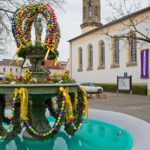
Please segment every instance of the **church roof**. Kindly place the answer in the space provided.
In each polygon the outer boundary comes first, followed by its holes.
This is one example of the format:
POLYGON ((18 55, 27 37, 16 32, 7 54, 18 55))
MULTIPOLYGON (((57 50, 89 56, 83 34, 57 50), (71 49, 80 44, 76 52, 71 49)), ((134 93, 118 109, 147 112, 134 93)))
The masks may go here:
POLYGON ((0 66, 22 66, 24 62, 24 60, 20 60, 18 61, 19 63, 16 62, 16 60, 13 60, 13 62, 12 59, 2 59, 4 60, 0 61, 0 66), (12 61, 11 65, 10 63, 10 61, 11 62, 12 61))
POLYGON ((45 67, 49 69, 53 69, 64 70, 66 66, 66 62, 64 61, 59 61, 57 65, 55 65, 55 61, 53 60, 46 60, 45 63, 45 67))
POLYGON ((85 36, 92 33, 104 28, 117 23, 124 20, 129 18, 130 17, 137 15, 138 15, 147 11, 150 11, 150 6, 145 8, 130 14, 115 20, 111 22, 104 25, 102 25, 99 27, 90 31, 80 35, 74 38, 69 40, 68 42, 69 42, 73 41, 77 39, 85 36))

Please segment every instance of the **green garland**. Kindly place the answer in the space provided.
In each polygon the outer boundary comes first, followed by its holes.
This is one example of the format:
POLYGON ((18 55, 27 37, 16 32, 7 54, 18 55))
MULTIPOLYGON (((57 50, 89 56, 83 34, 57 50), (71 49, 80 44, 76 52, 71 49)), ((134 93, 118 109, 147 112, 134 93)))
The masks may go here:
POLYGON ((6 105, 5 95, 0 95, 0 104, 1 110, 0 108, 1 112, 1 113, 3 117, 1 118, 4 123, 9 124, 10 122, 10 118, 9 120, 6 116, 5 118, 5 110, 4 112, 6 105))
POLYGON ((10 119, 6 118, 4 114, 5 106, 6 106, 5 104, 5 100, 4 95, 0 95, 0 139, 6 140, 10 140, 14 138, 16 136, 21 132, 20 119, 20 103, 19 99, 21 99, 15 94, 13 98, 12 105, 12 109, 11 107, 12 112, 11 113, 11 117, 10 119), (9 129, 5 130, 2 124, 2 122, 4 122, 8 124, 8 128, 9 129))
MULTIPOLYGON (((64 118, 63 122, 65 123, 65 126, 64 124, 65 128, 65 132, 66 131, 68 135, 72 135, 81 127, 83 120, 83 119, 85 115, 83 112, 84 108, 85 110, 85 105, 83 101, 84 101, 83 98, 84 92, 80 89, 82 88, 78 87, 78 91, 77 94, 78 92, 77 103, 77 107, 75 110, 74 108, 73 115, 74 116, 76 117, 68 123, 66 123, 65 122, 66 122, 65 117, 64 118)), ((58 114, 58 109, 55 109, 52 99, 48 99, 50 100, 46 101, 46 103, 48 107, 48 109, 52 116, 54 116, 56 119, 58 114)), ((70 93, 70 96, 72 104, 76 102, 74 102, 75 100, 75 93, 70 93)), ((58 97, 57 103, 58 107, 60 105, 59 103, 59 99, 58 97)))
MULTIPOLYGON (((84 92, 82 91, 80 87, 78 87, 78 93, 77 91, 78 95, 77 100, 78 100, 77 104, 77 108, 73 111, 73 116, 75 116, 75 118, 67 124, 65 124, 65 130, 68 134, 72 136, 79 128, 80 130, 81 125, 82 127, 83 118, 85 118, 85 114, 84 112, 85 106, 83 98, 84 92)), ((72 103, 74 103, 75 97, 75 93, 71 93, 71 95, 70 95, 72 103)))
MULTIPOLYGON (((64 111, 65 109, 65 99, 63 95, 61 95, 59 100, 60 104, 58 107, 58 111, 55 123, 54 123, 53 127, 50 127, 50 129, 44 132, 40 132, 35 129, 32 125, 32 121, 33 120, 29 119, 24 120, 27 130, 28 133, 32 135, 35 139, 42 140, 43 140, 54 137, 55 134, 57 133, 61 126, 62 125, 65 113, 64 111)), ((31 116, 27 117, 30 118, 30 117, 31 116)))
MULTIPOLYGON (((19 57, 26 58, 26 56, 35 54, 46 55, 46 54, 48 50, 46 46, 41 44, 42 43, 36 42, 35 45, 32 45, 32 44, 25 47, 22 47, 19 52, 18 55, 19 57)), ((55 51, 50 51, 49 56, 48 54, 48 58, 49 60, 56 59, 58 57, 59 53, 56 49, 55 51)))

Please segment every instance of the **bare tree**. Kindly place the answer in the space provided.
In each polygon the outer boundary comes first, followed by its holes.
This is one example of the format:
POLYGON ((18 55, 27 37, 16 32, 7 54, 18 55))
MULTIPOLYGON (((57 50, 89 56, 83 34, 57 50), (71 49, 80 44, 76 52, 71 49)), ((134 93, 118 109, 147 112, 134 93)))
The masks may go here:
MULTIPOLYGON (((137 21, 137 16, 135 12, 139 11, 141 8, 141 4, 142 4, 140 0, 131 0, 133 1, 124 0, 118 1, 106 0, 108 5, 109 6, 111 7, 113 11, 112 20, 115 20, 119 18, 126 17, 127 19, 127 23, 122 22, 123 26, 124 26, 123 30, 127 30, 128 32, 117 36, 117 38, 125 39, 129 39, 134 38, 138 41, 142 41, 148 43, 150 43, 150 17, 145 17, 141 22, 137 21), (147 27, 143 30, 140 29, 136 26, 142 22, 143 22, 147 25, 144 26, 147 27), (136 33, 136 36, 130 36, 129 32, 136 33)), ((110 37, 114 37, 115 39, 115 36, 110 34, 109 32, 105 33, 110 37)), ((110 22, 110 17, 109 20, 110 22)), ((121 31, 120 33, 122 33, 121 31)))
POLYGON ((3 32, 3 28, 4 29, 8 30, 8 28, 5 22, 4 22, 6 19, 6 17, 9 21, 11 17, 16 9, 21 5, 27 3, 25 4, 36 2, 48 2, 54 7, 63 9, 62 8, 63 4, 67 3, 66 2, 66 0, 19 0, 21 1, 15 0, 0 0, 0 25, 1 23, 0 33, 0 35, 2 30, 3 32), (3 18, 5 19, 2 19, 3 18))
POLYGON ((5 51, 5 46, 4 46, 7 41, 8 37, 10 39, 12 37, 11 34, 11 18, 13 15, 15 11, 20 5, 33 3, 34 2, 49 2, 52 6, 53 7, 59 9, 63 9, 63 6, 66 2, 66 0, 0 0, 0 54, 3 54, 5 51))

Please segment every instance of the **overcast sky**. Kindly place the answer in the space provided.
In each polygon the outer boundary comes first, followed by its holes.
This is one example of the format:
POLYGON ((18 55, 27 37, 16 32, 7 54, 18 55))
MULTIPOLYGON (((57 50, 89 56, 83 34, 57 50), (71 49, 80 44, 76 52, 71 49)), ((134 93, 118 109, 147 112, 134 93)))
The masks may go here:
MULTIPOLYGON (((67 42, 68 40, 77 36, 81 34, 80 26, 82 23, 82 0, 68 0, 66 5, 64 7, 65 12, 64 12, 60 10, 56 10, 58 21, 60 25, 61 29, 61 41, 59 47, 60 56, 60 60, 67 60, 69 56, 69 43, 67 42)), ((105 1, 107 0, 101 0, 101 11, 102 23, 106 23, 108 21, 106 21, 108 17, 112 17, 109 15, 113 12, 111 7, 109 7, 107 2, 105 1)), ((144 7, 148 7, 150 4, 149 0, 141 0, 141 4, 142 4, 141 8, 144 7)), ((134 2, 139 0, 128 0, 134 2)))
MULTIPOLYGON (((58 49, 60 53, 60 60, 65 60, 66 62, 69 57, 69 43, 67 42, 68 40, 77 36, 81 34, 80 26, 82 23, 82 0, 67 0, 67 4, 63 6, 64 11, 57 9, 55 10, 61 30, 61 41, 58 49)), ((101 18, 102 18, 101 22, 104 24, 106 23, 106 19, 109 17, 111 17, 112 11, 113 13, 112 8, 110 8, 106 2, 106 0, 101 0, 101 18)), ((135 3, 141 1, 141 8, 146 7, 147 7, 150 5, 150 1, 148 0, 126 0, 130 2, 132 2, 131 1, 135 3)), ((9 56, 13 54, 16 50, 17 49, 13 47, 13 51, 11 47, 8 51, 10 52, 8 54, 8 56, 9 56), (11 52, 9 51, 9 50, 11 50, 11 52)), ((110 0, 113 1, 119 1, 117 0, 110 0)), ((0 56, 1 58, 3 57, 1 56, 0 56)), ((5 55, 4 57, 6 57, 5 55)))

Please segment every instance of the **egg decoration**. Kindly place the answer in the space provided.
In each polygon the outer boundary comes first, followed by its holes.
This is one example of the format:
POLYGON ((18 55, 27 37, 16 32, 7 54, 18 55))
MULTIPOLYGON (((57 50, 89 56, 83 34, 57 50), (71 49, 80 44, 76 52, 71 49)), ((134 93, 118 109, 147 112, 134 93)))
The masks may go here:
POLYGON ((60 39, 60 30, 54 10, 52 8, 49 3, 33 3, 35 4, 24 5, 17 9, 13 16, 12 21, 12 32, 16 42, 18 49, 19 50, 15 53, 18 54, 19 54, 22 49, 22 48, 32 45, 31 36, 31 31, 32 25, 37 15, 39 15, 39 14, 43 16, 47 22, 46 36, 45 39, 43 46, 46 47, 47 51, 45 54, 45 58, 47 59, 50 51, 55 52, 57 49, 60 39))

